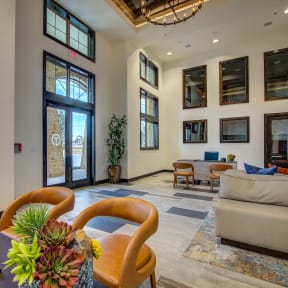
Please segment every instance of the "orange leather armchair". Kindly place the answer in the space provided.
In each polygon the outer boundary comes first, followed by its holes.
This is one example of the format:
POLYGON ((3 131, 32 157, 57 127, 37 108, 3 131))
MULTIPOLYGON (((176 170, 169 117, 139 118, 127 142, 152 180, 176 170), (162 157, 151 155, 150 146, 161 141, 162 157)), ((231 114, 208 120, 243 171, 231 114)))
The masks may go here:
POLYGON ((148 202, 141 199, 126 197, 121 198, 112 198, 100 201, 82 211, 75 220, 73 224, 74 228, 82 229, 89 220, 97 216, 109 216, 116 217, 139 223, 140 225, 133 235, 113 234, 98 239, 102 247, 102 253, 99 259, 93 261, 94 278, 101 283, 109 287, 118 288, 137 288, 144 280, 150 276, 151 287, 156 288, 155 269, 156 261, 156 257, 153 250, 144 243, 149 237, 157 231, 158 225, 158 213, 156 208, 148 202))
POLYGON ((16 198, 4 211, 0 219, 0 231, 14 238, 15 236, 9 228, 13 225, 12 220, 18 209, 27 204, 32 203, 43 203, 56 205, 49 210, 49 219, 56 219, 60 216, 67 212, 72 210, 74 207, 75 198, 73 190, 63 187, 59 187, 50 187, 42 188, 28 192, 16 198))
POLYGON ((209 165, 210 173, 210 191, 213 192, 214 182, 214 180, 219 180, 220 178, 220 173, 218 172, 222 172, 225 171, 229 169, 233 169, 233 166, 228 164, 222 164, 218 163, 220 164, 213 164, 209 165))
POLYGON ((172 164, 174 168, 173 176, 174 174, 174 185, 173 183, 174 188, 176 187, 177 183, 177 178, 178 176, 185 177, 186 179, 186 187, 188 190, 189 184, 189 177, 192 177, 192 186, 194 186, 194 181, 195 183, 194 176, 194 167, 192 163, 179 162, 175 162, 172 164))

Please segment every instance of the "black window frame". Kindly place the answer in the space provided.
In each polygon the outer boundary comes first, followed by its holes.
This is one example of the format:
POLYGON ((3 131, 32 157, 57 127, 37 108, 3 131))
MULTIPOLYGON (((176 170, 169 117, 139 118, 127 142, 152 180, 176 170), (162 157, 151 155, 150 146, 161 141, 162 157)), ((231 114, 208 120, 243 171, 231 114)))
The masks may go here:
POLYGON ((44 0, 43 34, 51 39, 72 50, 89 60, 95 62, 95 53, 96 55, 95 46, 95 31, 77 17, 68 11, 62 6, 52 0, 44 0), (48 8, 58 15, 62 17, 66 22, 66 41, 65 43, 59 40, 51 35, 47 33, 47 10, 48 8), (71 24, 84 33, 88 35, 88 56, 78 50, 74 48, 70 45, 70 24, 71 24))
POLYGON ((140 51, 139 58, 139 71, 140 79, 144 81, 153 87, 157 89, 159 89, 159 70, 158 68, 152 61, 148 59, 148 57, 141 52, 140 51), (154 78, 155 84, 149 81, 148 76, 148 69, 153 70, 154 72, 155 77, 154 78), (145 66, 145 77, 142 77, 141 72, 141 64, 142 62, 145 66))
POLYGON ((159 150, 159 98, 154 95, 146 90, 142 88, 140 88, 140 150, 159 150), (145 125, 146 129, 145 138, 145 147, 142 146, 142 140, 141 121, 144 121, 143 120, 147 123, 152 123, 154 127, 155 124, 156 126, 157 132, 153 129, 153 134, 154 144, 151 148, 151 146, 147 147, 147 125, 145 125), (155 108, 154 106, 156 116, 154 116, 147 114, 147 97, 153 100, 154 102, 155 108), (146 113, 142 113, 141 110, 141 99, 144 94, 145 98, 145 111, 146 113))
POLYGON ((46 51, 43 51, 43 94, 46 100, 63 104, 77 106, 84 109, 90 110, 94 110, 95 98, 95 74, 92 73, 82 68, 60 58, 46 51), (46 63, 47 57, 53 61, 50 61, 67 69, 67 83, 69 83, 70 75, 70 71, 76 72, 80 71, 84 73, 88 76, 89 82, 88 95, 88 101, 86 102, 76 99, 70 97, 70 90, 68 86, 67 91, 67 96, 58 95, 55 93, 46 90, 46 63), (89 91, 90 87, 91 91, 89 91))

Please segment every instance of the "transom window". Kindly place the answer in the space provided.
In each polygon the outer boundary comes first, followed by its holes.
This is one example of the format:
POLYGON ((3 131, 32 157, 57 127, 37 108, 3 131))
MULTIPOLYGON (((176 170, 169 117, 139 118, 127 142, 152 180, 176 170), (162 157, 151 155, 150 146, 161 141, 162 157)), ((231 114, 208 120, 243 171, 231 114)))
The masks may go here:
POLYGON ((145 54, 140 53, 140 78, 149 84, 156 88, 158 88, 158 67, 144 55, 145 54))
POLYGON ((44 19, 44 33, 48 36, 73 49, 77 51, 82 55, 91 60, 95 61, 95 32, 82 22, 62 7, 51 0, 45 0, 44 19))
POLYGON ((140 142, 141 142, 140 146, 141 150, 150 149, 159 149, 159 123, 158 102, 158 98, 141 88, 140 91, 140 142))
POLYGON ((94 75, 60 59, 45 52, 45 70, 46 74, 45 85, 45 93, 56 96, 61 96, 73 99, 74 100, 92 104, 94 103, 94 75))

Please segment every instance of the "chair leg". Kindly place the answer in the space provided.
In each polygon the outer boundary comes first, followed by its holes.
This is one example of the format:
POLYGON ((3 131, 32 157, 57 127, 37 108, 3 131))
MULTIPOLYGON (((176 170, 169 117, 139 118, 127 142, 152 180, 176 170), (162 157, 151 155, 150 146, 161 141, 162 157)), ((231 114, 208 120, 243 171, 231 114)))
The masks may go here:
POLYGON ((195 183, 194 174, 192 177, 192 187, 194 187, 195 183))
POLYGON ((156 281, 155 270, 153 270, 152 274, 150 276, 150 280, 151 288, 156 288, 156 281))
POLYGON ((213 178, 210 178, 210 191, 213 192, 214 180, 213 178))
POLYGON ((177 177, 178 176, 174 175, 174 181, 173 186, 175 189, 177 182, 177 177))
POLYGON ((186 187, 187 191, 189 187, 189 180, 187 175, 186 177, 186 187))

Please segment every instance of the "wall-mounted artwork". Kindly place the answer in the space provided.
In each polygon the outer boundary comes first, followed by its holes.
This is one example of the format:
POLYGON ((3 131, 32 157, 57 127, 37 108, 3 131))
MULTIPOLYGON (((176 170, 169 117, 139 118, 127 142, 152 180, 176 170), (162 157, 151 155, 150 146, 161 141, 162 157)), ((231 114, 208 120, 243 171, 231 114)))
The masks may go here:
POLYGON ((269 52, 264 52, 264 66, 265 88, 265 101, 273 100, 288 99, 288 48, 284 49, 276 50, 269 52))
POLYGON ((206 107, 207 105, 207 69, 206 64, 202 66, 196 67, 183 70, 183 109, 206 107))
POLYGON ((245 103, 249 102, 249 83, 248 78, 249 80, 248 73, 248 56, 239 58, 220 62, 219 65, 219 89, 220 105, 236 104, 241 103, 245 103))
POLYGON ((183 143, 207 143, 207 121, 206 119, 204 120, 199 120, 183 121, 183 143))
POLYGON ((236 117, 234 118, 221 118, 220 121, 220 143, 234 143, 249 142, 249 117, 236 117))

